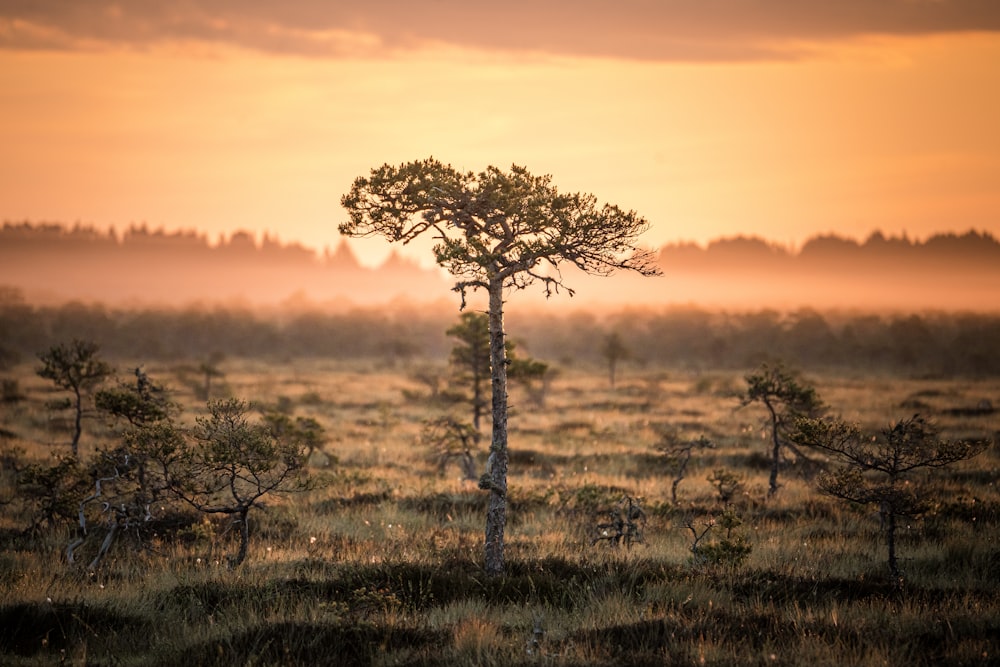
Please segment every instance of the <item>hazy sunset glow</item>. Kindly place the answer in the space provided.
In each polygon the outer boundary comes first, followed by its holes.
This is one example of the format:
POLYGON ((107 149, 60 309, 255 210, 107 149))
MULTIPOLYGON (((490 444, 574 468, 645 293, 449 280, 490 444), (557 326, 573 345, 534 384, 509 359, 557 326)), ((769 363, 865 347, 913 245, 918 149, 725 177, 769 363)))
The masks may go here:
MULTIPOLYGON (((501 15, 459 3, 359 3, 358 7, 327 8, 326 3, 192 2, 152 10, 144 3, 85 0, 67 11, 60 2, 36 2, 29 8, 0 8, 0 219, 91 223, 101 228, 144 222, 155 228, 200 230, 213 237, 242 229, 321 249, 338 245, 339 199, 355 177, 384 162, 398 163, 432 155, 465 170, 522 163, 535 173, 551 173, 560 189, 593 192, 599 199, 637 210, 651 221, 650 246, 744 234, 794 245, 819 232, 863 238, 875 230, 921 238, 936 232, 976 229, 1000 236, 1000 4, 976 0, 844 2, 813 11, 776 0, 756 4, 751 17, 736 0, 713 3, 714 11, 690 9, 691 2, 514 3, 501 15)), ((358 245, 363 262, 376 262, 390 250, 383 241, 358 245)))

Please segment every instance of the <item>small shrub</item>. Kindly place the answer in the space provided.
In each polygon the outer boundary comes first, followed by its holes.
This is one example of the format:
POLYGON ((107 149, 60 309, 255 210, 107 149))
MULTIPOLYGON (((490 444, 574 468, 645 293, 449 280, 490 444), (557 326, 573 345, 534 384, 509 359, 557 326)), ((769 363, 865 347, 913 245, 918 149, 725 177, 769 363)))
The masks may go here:
POLYGON ((723 505, 727 505, 732 501, 733 497, 742 491, 744 487, 743 477, 737 473, 721 468, 717 468, 707 478, 710 483, 715 487, 719 500, 723 505))
POLYGON ((773 496, 779 488, 778 477, 782 450, 788 450, 801 460, 809 461, 805 454, 795 447, 786 434, 797 418, 814 418, 822 415, 827 409, 815 389, 779 364, 775 366, 764 364, 755 372, 745 376, 747 387, 746 392, 740 395, 741 408, 759 402, 767 408, 771 449, 770 453, 771 465, 768 496, 773 496))
POLYGON ((86 495, 91 483, 77 458, 73 456, 57 457, 53 465, 30 464, 21 471, 17 478, 18 496, 29 504, 32 521, 29 531, 35 531, 44 526, 49 527, 72 524, 76 519, 80 500, 86 495))
POLYGON ((671 487, 671 500, 675 505, 677 501, 677 492, 680 482, 684 479, 687 467, 695 451, 714 447, 713 443, 703 435, 696 439, 680 441, 672 433, 664 433, 654 448, 661 456, 674 475, 671 487))
POLYGON ((600 523, 595 527, 596 535, 591 542, 592 546, 600 541, 607 541, 613 548, 623 544, 628 548, 637 543, 645 543, 644 532, 646 521, 646 515, 639 503, 638 499, 625 495, 619 502, 616 508, 608 512, 608 521, 600 523))
POLYGON ((466 480, 476 481, 479 477, 473 454, 480 437, 479 433, 472 424, 462 422, 452 417, 441 417, 424 421, 420 437, 421 443, 428 448, 440 474, 444 474, 450 461, 457 461, 466 480))
POLYGON ((696 565, 722 566, 735 568, 742 564, 752 552, 752 546, 738 529, 742 524, 742 520, 732 507, 727 507, 718 520, 711 518, 699 527, 689 520, 685 525, 692 534, 693 540, 690 549, 692 553, 691 562, 696 565), (718 539, 710 539, 716 529, 723 529, 726 533, 718 539))

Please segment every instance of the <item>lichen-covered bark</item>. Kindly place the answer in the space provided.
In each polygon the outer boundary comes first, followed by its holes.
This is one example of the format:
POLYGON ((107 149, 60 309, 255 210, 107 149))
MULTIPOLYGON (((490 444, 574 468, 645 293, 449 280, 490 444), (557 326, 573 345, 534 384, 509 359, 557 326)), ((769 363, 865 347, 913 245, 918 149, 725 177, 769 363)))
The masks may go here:
POLYGON ((503 324, 503 285, 501 281, 495 280, 490 283, 489 290, 490 305, 489 312, 492 394, 492 435, 490 453, 493 463, 490 472, 490 498, 487 513, 485 541, 485 567, 488 574, 495 575, 502 573, 504 565, 504 531, 506 522, 508 453, 507 441, 507 368, 503 324))

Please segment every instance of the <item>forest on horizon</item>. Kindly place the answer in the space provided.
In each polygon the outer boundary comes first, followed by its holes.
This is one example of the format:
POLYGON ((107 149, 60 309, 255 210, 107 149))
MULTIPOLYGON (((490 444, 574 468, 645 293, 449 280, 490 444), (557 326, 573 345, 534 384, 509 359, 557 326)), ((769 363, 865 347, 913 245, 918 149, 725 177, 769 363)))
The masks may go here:
MULTIPOLYGON (((206 235, 193 231, 152 230, 146 225, 132 225, 123 232, 80 224, 6 222, 0 230, 0 285, 21 290, 30 303, 57 304, 78 300, 92 303, 170 306, 238 304, 261 307, 340 309, 389 303, 400 299, 435 302, 450 298, 449 277, 399 254, 395 248, 383 264, 372 269, 361 265, 345 238, 336 249, 319 251, 264 235, 260 242, 249 232, 238 232, 213 244, 206 235)), ((751 235, 719 239, 703 247, 692 243, 671 243, 655 251, 665 277, 650 279, 624 274, 601 279, 564 269, 566 280, 577 292, 571 307, 694 305, 698 307, 746 310, 773 308, 786 311, 804 307, 879 312, 957 311, 1000 312, 1000 242, 989 233, 970 230, 962 234, 940 233, 921 241, 874 232, 862 242, 830 234, 814 236, 796 251, 751 235)), ((526 302, 540 305, 541 295, 526 291, 526 302)))

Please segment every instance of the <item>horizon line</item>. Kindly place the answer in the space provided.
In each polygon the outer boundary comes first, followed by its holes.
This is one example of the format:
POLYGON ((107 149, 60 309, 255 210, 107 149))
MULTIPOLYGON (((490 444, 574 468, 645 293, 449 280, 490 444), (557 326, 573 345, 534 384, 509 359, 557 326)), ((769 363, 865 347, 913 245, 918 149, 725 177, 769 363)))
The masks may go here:
MULTIPOLYGON (((78 220, 72 223, 49 221, 14 220, 4 219, 0 228, 4 230, 26 226, 39 231, 49 227, 57 227, 64 232, 91 231, 122 244, 130 233, 144 233, 151 236, 180 237, 189 236, 205 242, 208 247, 217 248, 241 237, 250 237, 256 249, 263 249, 268 242, 283 248, 300 248, 311 252, 318 258, 337 252, 342 245, 354 245, 354 237, 339 235, 335 245, 328 244, 320 248, 297 239, 283 239, 278 231, 267 229, 256 229, 236 228, 227 232, 218 232, 212 240, 213 233, 195 228, 173 227, 163 224, 154 227, 148 222, 130 222, 127 227, 120 228, 114 222, 103 227, 94 222, 78 220)), ((835 239, 849 241, 862 245, 879 236, 888 241, 901 241, 924 244, 934 238, 949 236, 957 237, 977 235, 985 239, 1000 241, 990 230, 971 226, 961 231, 945 230, 931 232, 923 236, 912 235, 905 229, 897 233, 888 233, 877 227, 863 237, 832 231, 815 232, 807 235, 801 243, 779 241, 751 232, 719 235, 704 243, 689 239, 680 238, 649 248, 656 253, 671 247, 695 247, 704 250, 719 242, 742 240, 763 242, 768 246, 798 254, 809 242, 824 239, 835 239)), ((392 254, 404 247, 386 241, 392 254)))

